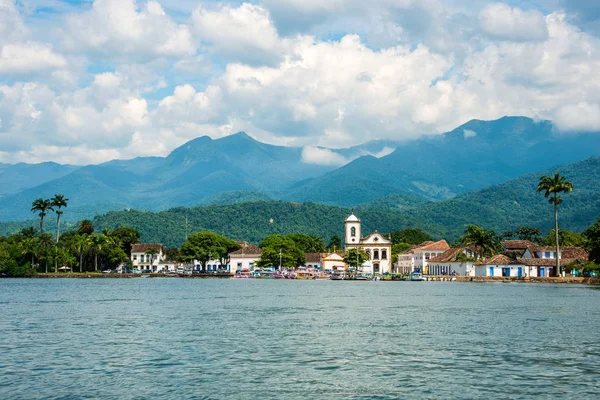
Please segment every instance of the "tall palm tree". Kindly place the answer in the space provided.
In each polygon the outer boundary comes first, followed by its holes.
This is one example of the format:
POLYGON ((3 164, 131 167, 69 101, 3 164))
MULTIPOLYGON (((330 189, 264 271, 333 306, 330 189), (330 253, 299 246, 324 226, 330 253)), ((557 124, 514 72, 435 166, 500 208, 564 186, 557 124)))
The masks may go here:
POLYGON ((554 221, 555 227, 554 231, 555 235, 556 253, 556 267, 554 273, 555 276, 559 276, 561 272, 560 270, 559 243, 558 212, 558 205, 562 204, 562 199, 559 193, 568 193, 572 192, 574 187, 573 183, 566 181, 566 178, 558 173, 555 173, 554 176, 544 176, 540 177, 536 192, 539 193, 544 192, 544 196, 549 199, 549 203, 553 204, 554 212, 554 221))
POLYGON ((493 256, 496 251, 496 240, 495 233, 476 225, 468 225, 465 230, 465 233, 460 242, 464 245, 472 245, 474 246, 479 257, 483 258, 487 256, 493 256))
POLYGON ((83 258, 83 254, 89 250, 89 240, 87 236, 81 235, 77 235, 73 237, 72 247, 75 252, 79 254, 79 271, 81 274, 82 270, 83 258))
POLYGON ((31 211, 35 213, 39 213, 40 219, 40 233, 43 233, 43 221, 45 216, 47 215, 48 211, 53 211, 52 203, 49 199, 37 198, 32 204, 31 211))
POLYGON ((60 236, 60 222, 61 216, 64 212, 60 209, 67 206, 67 202, 70 200, 66 198, 61 194, 55 194, 51 201, 57 215, 57 225, 56 242, 58 243, 60 236))
POLYGON ((80 235, 91 235, 94 231, 93 224, 92 226, 92 221, 88 219, 84 219, 84 220, 79 221, 77 230, 80 235))

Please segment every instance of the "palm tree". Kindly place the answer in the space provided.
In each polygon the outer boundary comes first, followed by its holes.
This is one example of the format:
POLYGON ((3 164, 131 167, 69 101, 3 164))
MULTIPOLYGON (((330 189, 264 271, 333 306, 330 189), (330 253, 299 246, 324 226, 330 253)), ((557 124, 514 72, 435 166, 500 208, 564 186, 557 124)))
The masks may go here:
POLYGON ((496 240, 495 233, 476 225, 468 225, 465 230, 465 233, 460 242, 464 245, 472 245, 474 246, 479 257, 483 258, 487 256, 493 256, 496 252, 496 240))
POLYGON ((562 199, 559 194, 572 192, 574 187, 573 183, 566 181, 566 178, 558 173, 555 173, 554 176, 544 176, 540 177, 536 193, 544 192, 544 196, 549 199, 549 203, 553 204, 554 210, 554 222, 555 228, 554 228, 556 248, 556 267, 554 273, 556 277, 560 275, 559 239, 558 216, 558 205, 562 204, 562 199))
POLYGON ((94 249, 95 261, 94 266, 95 264, 95 271, 98 272, 98 257, 100 253, 106 249, 110 245, 112 241, 109 236, 105 235, 105 233, 99 234, 93 234, 90 236, 92 248, 94 249))
POLYGON ((49 211, 53 211, 52 202, 48 199, 37 198, 32 204, 31 211, 35 213, 39 211, 40 221, 40 233, 43 233, 43 222, 44 218, 49 211))
POLYGON ((81 274, 82 270, 83 259, 83 255, 89 248, 89 241, 87 237, 83 235, 77 235, 73 238, 72 247, 73 245, 73 250, 79 254, 79 271, 81 274))
POLYGON ((78 224, 78 233, 81 235, 91 235, 94 231, 93 224, 92 226, 92 221, 88 219, 83 219, 85 220, 81 220, 78 224))
POLYGON ((156 248, 152 247, 146 250, 146 253, 147 255, 151 255, 151 262, 150 269, 152 270, 153 265, 155 258, 155 254, 156 256, 159 252, 156 248))
POLYGON ((55 194, 51 201, 53 207, 57 207, 55 211, 57 215, 57 225, 56 242, 58 243, 60 236, 60 222, 61 216, 64 212, 60 209, 63 207, 67 207, 67 202, 70 200, 66 198, 61 194, 55 194))

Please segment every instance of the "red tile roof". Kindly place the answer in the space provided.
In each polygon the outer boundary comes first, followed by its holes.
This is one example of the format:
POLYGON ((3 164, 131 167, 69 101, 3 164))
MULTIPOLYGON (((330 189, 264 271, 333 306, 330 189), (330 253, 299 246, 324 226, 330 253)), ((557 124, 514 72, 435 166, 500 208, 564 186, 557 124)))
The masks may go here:
POLYGON ((134 253, 146 253, 150 248, 154 248, 159 251, 159 252, 163 250, 163 245, 161 244, 132 244, 131 247, 131 252, 134 253))
POLYGON ((451 262, 455 260, 455 259, 458 255, 459 254, 465 250, 465 248, 450 248, 443 253, 429 260, 429 263, 436 262, 451 262))
POLYGON ((319 253, 305 253, 305 259, 307 263, 319 263, 321 260, 321 254, 319 253))
POLYGON ((445 250, 443 251, 450 249, 450 247, 446 241, 444 240, 440 240, 440 241, 433 243, 425 245, 421 245, 421 246, 415 249, 420 251, 425 250, 423 251, 432 250, 445 250))
MULTIPOLYGON (((527 266, 556 266, 556 259, 552 258, 517 258, 517 263, 527 266)), ((560 262, 563 266, 571 263, 577 261, 576 259, 565 258, 561 258, 560 262)))
POLYGON ((262 251, 258 246, 250 245, 246 243, 246 245, 239 249, 229 254, 236 255, 261 255, 262 251))
POLYGON ((530 241, 526 240, 506 240, 501 243, 505 250, 524 250, 529 247, 532 246, 537 246, 536 244, 530 241))
POLYGON ((477 264, 480 265, 514 265, 516 261, 502 254, 498 254, 479 263, 477 264))

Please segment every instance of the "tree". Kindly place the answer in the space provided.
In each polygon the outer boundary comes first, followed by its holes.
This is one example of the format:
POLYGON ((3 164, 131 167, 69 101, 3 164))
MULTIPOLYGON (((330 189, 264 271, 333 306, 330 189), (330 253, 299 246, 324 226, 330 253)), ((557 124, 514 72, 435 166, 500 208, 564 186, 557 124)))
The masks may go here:
POLYGON ((362 249, 358 248, 353 248, 346 251, 344 259, 344 262, 350 267, 358 268, 364 264, 369 258, 368 254, 362 249))
POLYGON ((337 235, 335 235, 331 237, 327 247, 329 250, 330 251, 334 251, 340 249, 342 249, 342 239, 337 235))
POLYGON ((131 245, 139 242, 141 235, 138 231, 133 228, 127 226, 123 226, 115 229, 111 232, 110 236, 116 240, 129 259, 131 256, 131 245))
POLYGON ((73 237, 72 245, 72 249, 78 254, 79 258, 79 272, 81 273, 83 269, 83 254, 87 252, 89 249, 90 244, 88 236, 78 234, 73 237))
POLYGON ((499 240, 496 236, 494 231, 488 230, 476 225, 468 225, 465 229, 463 238, 462 236, 460 240, 462 245, 474 245, 476 252, 482 258, 495 255, 498 248, 498 244, 499 240))
POLYGON ((94 228, 92 224, 92 221, 88 219, 84 219, 84 220, 79 221, 77 230, 78 234, 83 235, 90 235, 94 232, 94 228))
POLYGON ((238 244, 225 237, 212 232, 197 232, 188 236, 188 240, 184 242, 181 248, 181 255, 184 260, 197 260, 201 263, 203 271, 206 271, 206 265, 209 260, 214 259, 219 259, 222 266, 226 266, 229 262, 229 253, 240 248, 238 244))
POLYGON ((322 238, 318 236, 314 235, 296 234, 290 234, 286 236, 291 239, 296 243, 297 247, 301 249, 305 253, 321 253, 325 251, 325 246, 322 238))
POLYGON ((67 207, 67 203, 69 199, 65 198, 64 195, 60 194, 55 194, 53 198, 51 199, 52 207, 54 207, 57 215, 57 225, 56 242, 58 243, 59 242, 60 234, 60 222, 61 216, 64 212, 60 208, 67 207))
MULTIPOLYGON (((575 232, 570 231, 566 230, 560 230, 558 235, 559 237, 559 245, 568 247, 571 246, 583 246, 585 239, 582 235, 575 232)), ((548 235, 540 241, 541 244, 549 246, 554 244, 555 238, 555 233, 553 228, 548 233, 548 235)))
POLYGON ((559 234, 558 217, 558 207, 562 202, 561 193, 568 193, 572 192, 574 187, 573 183, 566 181, 566 178, 558 173, 553 176, 544 176, 540 177, 537 189, 537 193, 543 192, 545 197, 549 199, 549 203, 553 204, 554 212, 554 223, 556 252, 556 267, 554 273, 555 276, 560 276, 560 270, 559 234))
POLYGON ((520 240, 527 240, 532 242, 537 243, 541 240, 540 239, 542 233, 540 229, 532 227, 523 226, 518 228, 517 228, 515 232, 520 240))
POLYGON ((585 247, 590 255, 589 259, 597 264, 600 264, 600 217, 596 222, 585 230, 582 235, 584 236, 585 240, 585 247))
POLYGON ((156 255, 159 254, 159 250, 153 247, 151 247, 146 250, 146 254, 151 256, 151 266, 153 266, 155 258, 156 255))
POLYGON ((52 203, 49 199, 37 198, 32 204, 31 211, 35 213, 39 213, 40 221, 40 233, 43 233, 43 222, 45 217, 49 211, 53 211, 52 203))
POLYGON ((390 233, 392 244, 396 244, 402 242, 414 245, 422 243, 426 241, 431 241, 434 239, 420 228, 405 228, 407 229, 398 230, 390 233))
POLYGON ((261 257, 258 263, 259 267, 277 266, 286 267, 297 267, 305 263, 305 254, 297 245, 293 240, 288 237, 281 235, 269 235, 259 245, 262 251, 261 257))
POLYGON ((407 243, 401 242, 402 243, 393 244, 392 247, 392 263, 396 263, 398 260, 398 254, 399 254, 407 250, 411 247, 411 245, 407 243))

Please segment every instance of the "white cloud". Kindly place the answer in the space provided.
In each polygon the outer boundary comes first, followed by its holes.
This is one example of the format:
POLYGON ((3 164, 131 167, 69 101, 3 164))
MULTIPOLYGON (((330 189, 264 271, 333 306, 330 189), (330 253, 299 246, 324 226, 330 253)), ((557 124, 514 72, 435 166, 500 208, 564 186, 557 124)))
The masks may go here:
POLYGON ((395 150, 395 148, 388 147, 386 146, 381 150, 373 155, 378 158, 381 158, 390 154, 394 152, 395 150))
POLYGON ((193 55, 196 51, 196 46, 188 26, 181 24, 176 24, 164 11, 161 5, 156 1, 151 0, 146 3, 141 3, 138 11, 138 3, 134 0, 95 0, 91 9, 82 13, 68 16, 63 34, 64 38, 64 46, 72 51, 90 51, 109 58, 125 58, 129 60, 148 60, 158 56, 186 56, 193 55))
POLYGON ((480 13, 479 18, 482 29, 489 35, 501 39, 520 41, 538 41, 545 40, 548 36, 548 31, 544 17, 538 10, 529 10, 525 11, 517 7, 513 7, 504 3, 494 3, 486 6, 480 13))
POLYGON ((580 103, 565 105, 557 110, 554 119, 554 123, 559 130, 567 132, 579 132, 600 131, 600 104, 592 104, 585 102, 578 102, 580 103))
POLYGON ((301 158, 302 162, 307 164, 311 164, 331 166, 341 166, 346 164, 350 161, 345 158, 345 157, 330 150, 322 148, 310 146, 303 147, 301 158))
POLYGON ((212 44, 215 52, 227 59, 255 65, 264 64, 270 64, 281 59, 282 43, 267 11, 263 7, 244 3, 237 8, 226 5, 221 5, 215 9, 208 9, 201 6, 195 9, 192 18, 195 30, 199 40, 212 44))
POLYGON ((53 52, 51 46, 32 42, 20 44, 7 44, 1 47, 0 52, 0 73, 7 74, 25 74, 50 69, 64 67, 67 65, 65 58, 53 52))
POLYGON ((464 139, 468 139, 477 136, 477 132, 476 132, 472 130, 464 129, 463 131, 463 135, 464 139))

